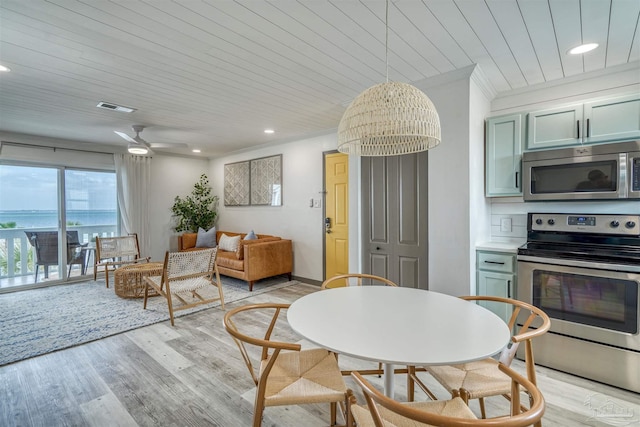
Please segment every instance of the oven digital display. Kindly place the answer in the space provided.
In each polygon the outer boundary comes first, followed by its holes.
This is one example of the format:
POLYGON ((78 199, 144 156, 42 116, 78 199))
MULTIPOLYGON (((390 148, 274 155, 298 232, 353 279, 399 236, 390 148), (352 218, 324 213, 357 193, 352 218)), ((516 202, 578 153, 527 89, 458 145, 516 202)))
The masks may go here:
POLYGON ((596 218, 593 216, 569 216, 568 219, 568 225, 587 226, 596 226, 596 218))

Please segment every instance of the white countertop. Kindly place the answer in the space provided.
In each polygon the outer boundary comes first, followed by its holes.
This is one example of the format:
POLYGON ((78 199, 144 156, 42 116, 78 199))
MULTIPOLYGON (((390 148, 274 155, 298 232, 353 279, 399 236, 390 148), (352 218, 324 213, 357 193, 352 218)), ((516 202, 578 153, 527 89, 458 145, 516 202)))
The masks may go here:
POLYGON ((503 252, 510 253, 517 253, 517 249, 521 246, 527 241, 523 240, 517 240, 519 241, 505 242, 482 242, 476 245, 476 250, 482 250, 503 252))

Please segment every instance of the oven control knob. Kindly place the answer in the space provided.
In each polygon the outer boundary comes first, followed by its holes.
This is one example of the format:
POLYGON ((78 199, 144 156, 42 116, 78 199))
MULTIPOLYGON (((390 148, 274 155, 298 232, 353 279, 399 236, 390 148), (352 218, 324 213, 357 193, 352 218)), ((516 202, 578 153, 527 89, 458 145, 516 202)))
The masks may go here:
POLYGON ((549 225, 553 225, 555 224, 555 220, 554 219, 550 219, 547 221, 549 225))
POLYGON ((613 228, 617 228, 620 224, 619 221, 615 220, 614 220, 610 222, 610 226, 613 228))
POLYGON ((634 228, 636 225, 637 224, 633 221, 630 221, 626 222, 625 226, 630 229, 634 228))
POLYGON ((535 221, 537 225, 541 225, 543 223, 542 219, 538 218, 539 219, 535 219, 537 220, 535 221))

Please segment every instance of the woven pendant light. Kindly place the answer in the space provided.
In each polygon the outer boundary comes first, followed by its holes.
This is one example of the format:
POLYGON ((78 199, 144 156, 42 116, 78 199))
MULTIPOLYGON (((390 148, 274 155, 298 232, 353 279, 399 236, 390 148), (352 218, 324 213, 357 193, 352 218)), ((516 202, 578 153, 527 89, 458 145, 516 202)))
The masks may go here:
MULTIPOLYGON (((387 82, 370 87, 355 98, 344 113, 338 128, 338 152, 363 156, 389 156, 407 154, 425 151, 438 145, 441 138, 439 117, 434 105, 424 92, 409 84, 388 81, 388 59, 387 60, 387 82)), ((388 58, 388 0, 386 6, 386 31, 385 54, 388 58)))

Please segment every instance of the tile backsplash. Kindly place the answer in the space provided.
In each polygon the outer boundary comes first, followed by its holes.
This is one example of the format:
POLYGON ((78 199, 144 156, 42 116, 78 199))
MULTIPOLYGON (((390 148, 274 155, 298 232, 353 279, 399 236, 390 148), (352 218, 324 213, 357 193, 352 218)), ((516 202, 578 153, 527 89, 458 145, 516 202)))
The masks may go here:
POLYGON ((527 214, 491 214, 491 240, 499 242, 500 241, 508 241, 526 239, 527 232, 526 228, 527 224, 527 214))

